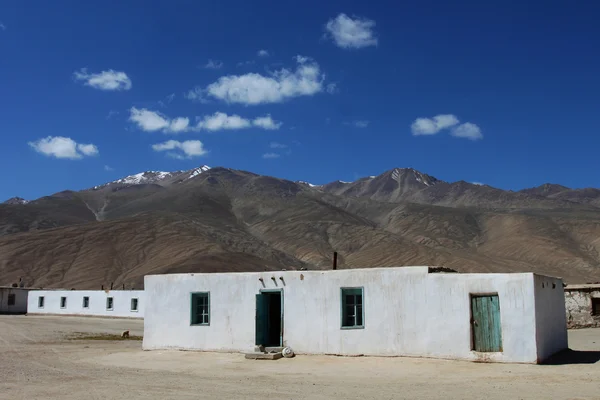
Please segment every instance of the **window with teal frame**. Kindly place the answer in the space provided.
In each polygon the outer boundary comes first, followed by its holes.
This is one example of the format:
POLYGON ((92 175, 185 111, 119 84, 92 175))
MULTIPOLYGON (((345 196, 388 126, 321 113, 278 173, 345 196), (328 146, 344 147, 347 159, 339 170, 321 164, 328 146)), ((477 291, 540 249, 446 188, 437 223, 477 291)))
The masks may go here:
POLYGON ((210 292, 198 292, 191 294, 191 325, 210 325, 210 292))
POLYGON ((341 288, 341 329, 357 329, 364 328, 364 315, 363 290, 362 286, 357 288, 341 288))

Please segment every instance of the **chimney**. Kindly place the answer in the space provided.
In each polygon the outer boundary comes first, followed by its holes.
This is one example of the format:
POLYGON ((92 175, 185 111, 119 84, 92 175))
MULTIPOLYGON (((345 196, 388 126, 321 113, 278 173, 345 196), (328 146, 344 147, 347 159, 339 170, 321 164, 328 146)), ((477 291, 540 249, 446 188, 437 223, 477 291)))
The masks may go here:
POLYGON ((336 252, 334 252, 333 255, 333 270, 336 270, 337 268, 337 257, 338 253, 336 252))

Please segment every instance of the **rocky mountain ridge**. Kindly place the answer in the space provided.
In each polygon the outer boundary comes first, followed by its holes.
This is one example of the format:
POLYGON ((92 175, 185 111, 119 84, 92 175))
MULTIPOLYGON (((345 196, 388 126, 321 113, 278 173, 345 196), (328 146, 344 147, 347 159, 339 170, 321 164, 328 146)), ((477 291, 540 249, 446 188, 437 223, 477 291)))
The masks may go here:
MULTIPOLYGON (((381 201, 408 201, 426 204, 436 204, 448 206, 509 207, 534 207, 553 208, 573 206, 577 204, 600 207, 600 189, 593 188, 573 189, 557 184, 546 183, 536 187, 516 191, 499 189, 485 184, 471 183, 464 181, 446 182, 412 168, 396 168, 375 176, 364 177, 352 182, 338 180, 324 184, 313 184, 306 181, 296 181, 297 184, 328 193, 358 197, 365 197, 381 201), (541 204, 532 205, 537 199, 541 204), (513 205, 505 204, 513 200, 513 205)), ((124 177, 114 181, 95 186, 89 190, 100 190, 108 188, 155 184, 166 187, 172 184, 183 182, 211 169, 207 164, 193 169, 168 172, 162 171, 147 171, 124 177)), ((7 200, 2 204, 26 204, 30 202, 17 196, 7 200)))
POLYGON ((600 210, 594 190, 574 190, 554 185, 513 192, 461 181, 448 183, 410 168, 399 168, 351 182, 339 181, 321 185, 290 181, 227 168, 202 166, 188 171, 164 172, 150 171, 126 177, 82 191, 64 191, 23 204, 0 204, 0 284, 9 284, 21 277, 37 286, 91 288, 112 283, 141 286, 145 274, 177 272, 252 271, 287 269, 330 269, 332 251, 338 251, 338 268, 415 265, 445 266, 463 272, 506 272, 529 271, 563 277, 570 282, 600 281, 600 210))

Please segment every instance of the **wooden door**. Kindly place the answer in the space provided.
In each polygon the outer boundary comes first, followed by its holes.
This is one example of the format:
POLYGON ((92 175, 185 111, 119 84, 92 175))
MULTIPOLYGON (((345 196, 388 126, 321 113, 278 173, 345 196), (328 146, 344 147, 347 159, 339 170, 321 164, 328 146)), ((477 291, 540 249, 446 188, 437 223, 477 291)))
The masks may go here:
POLYGON ((499 299, 497 294, 491 295, 475 295, 471 296, 472 328, 472 338, 473 350, 480 352, 502 352, 501 324, 499 299))

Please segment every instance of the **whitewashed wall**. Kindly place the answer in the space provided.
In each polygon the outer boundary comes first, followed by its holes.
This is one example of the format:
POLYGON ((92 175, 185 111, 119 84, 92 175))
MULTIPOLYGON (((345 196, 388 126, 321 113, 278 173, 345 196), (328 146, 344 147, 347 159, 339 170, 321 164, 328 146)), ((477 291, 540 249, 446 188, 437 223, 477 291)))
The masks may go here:
POLYGON ((560 279, 534 274, 536 321, 536 331, 538 358, 541 361, 546 359, 553 354, 568 347, 568 340, 566 326, 565 300, 562 280, 560 279))
MULTIPOLYGON (((544 340, 544 331, 536 332, 536 317, 533 274, 428 274, 428 267, 404 267, 322 271, 289 271, 254 273, 180 274, 145 276, 146 304, 143 349, 192 349, 216 351, 252 351, 255 343, 255 295, 262 289, 284 288, 284 343, 299 353, 357 355, 404 355, 473 360, 484 359, 488 361, 538 362, 537 340, 544 340), (503 353, 478 353, 471 351, 470 294, 497 292, 499 296, 502 328, 503 353), (365 329, 340 329, 340 287, 364 287, 365 329), (190 292, 210 291, 210 326, 190 326, 190 292), (258 279, 263 277, 264 287, 258 279)), ((552 310, 545 310, 551 316, 552 310)))
POLYGON ((2 287, 0 290, 0 313, 27 313, 27 303, 28 289, 20 288, 16 288, 2 287), (8 300, 9 294, 15 294, 15 304, 8 306, 8 300))
POLYGON ((78 290, 33 290, 29 292, 27 309, 29 314, 43 314, 76 315, 141 318, 144 317, 145 298, 144 291, 140 290, 94 290, 90 291, 78 290), (138 298, 138 311, 131 311, 131 298, 138 298), (113 297, 113 306, 112 310, 107 310, 107 297, 113 297), (60 301, 61 297, 67 297, 67 303, 65 308, 60 308, 60 301), (89 296, 89 308, 83 308, 83 297, 89 296), (44 308, 38 308, 39 296, 44 296, 44 308))

